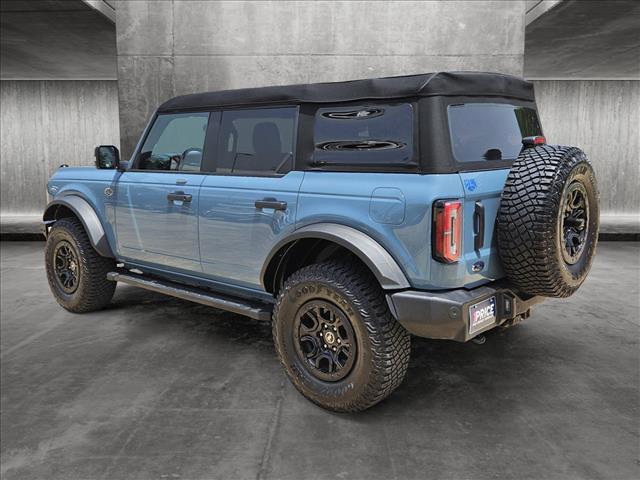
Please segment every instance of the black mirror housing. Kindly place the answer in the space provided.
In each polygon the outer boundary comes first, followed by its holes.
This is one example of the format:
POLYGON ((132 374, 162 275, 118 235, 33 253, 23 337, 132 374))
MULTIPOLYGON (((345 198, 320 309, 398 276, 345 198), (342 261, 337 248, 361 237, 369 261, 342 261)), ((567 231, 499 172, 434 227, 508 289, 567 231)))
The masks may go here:
POLYGON ((120 159, 119 152, 118 148, 112 145, 100 145, 95 148, 96 168, 101 169, 120 169, 120 159))

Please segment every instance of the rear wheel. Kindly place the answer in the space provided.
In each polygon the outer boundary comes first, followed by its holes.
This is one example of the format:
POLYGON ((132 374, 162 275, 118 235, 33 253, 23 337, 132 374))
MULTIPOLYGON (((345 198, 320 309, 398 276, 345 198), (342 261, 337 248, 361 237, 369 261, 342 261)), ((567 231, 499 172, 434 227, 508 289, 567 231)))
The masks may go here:
POLYGON ((45 251, 45 262, 48 281, 52 292, 58 303, 70 312, 80 313, 102 309, 111 302, 117 283, 107 280, 107 273, 115 269, 115 261, 101 256, 95 251, 82 225, 76 218, 63 218, 54 224, 48 236, 45 251))
POLYGON ((273 316, 273 336, 279 358, 291 382, 308 399, 327 409, 344 412, 364 410, 386 398, 402 381, 407 370, 410 353, 410 336, 390 314, 381 288, 369 271, 361 265, 354 263, 328 262, 302 268, 288 278, 278 296, 273 316))

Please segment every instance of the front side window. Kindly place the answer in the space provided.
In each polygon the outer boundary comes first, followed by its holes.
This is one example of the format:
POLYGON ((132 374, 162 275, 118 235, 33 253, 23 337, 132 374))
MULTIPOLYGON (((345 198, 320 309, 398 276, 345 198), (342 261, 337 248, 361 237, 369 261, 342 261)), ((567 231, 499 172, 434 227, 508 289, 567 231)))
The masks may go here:
POLYGON ((217 159, 216 172, 221 173, 245 175, 283 174, 292 169, 294 156, 297 110, 296 106, 295 107, 272 108, 237 110, 224 111, 222 115, 217 159))
POLYGON ((166 114, 158 115, 142 147, 137 168, 148 170, 183 171, 200 171, 204 144, 209 117, 209 112, 198 112, 196 113, 166 114))
POLYGON ((449 127, 454 157, 458 162, 469 162, 499 160, 513 160, 519 156, 523 146, 522 141, 524 137, 543 135, 535 109, 505 104, 477 103, 451 105, 448 108, 449 127))
POLYGON ((314 148, 312 165, 319 166, 325 165, 358 166, 380 166, 409 165, 413 156, 413 109, 410 103, 391 105, 369 105, 319 108, 315 116, 314 131, 314 148))

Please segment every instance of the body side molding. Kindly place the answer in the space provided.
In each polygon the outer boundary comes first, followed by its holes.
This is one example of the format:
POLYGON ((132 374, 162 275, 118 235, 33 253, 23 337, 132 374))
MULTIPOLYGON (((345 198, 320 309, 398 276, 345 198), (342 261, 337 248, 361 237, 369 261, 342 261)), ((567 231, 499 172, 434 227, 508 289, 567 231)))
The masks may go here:
POLYGON ((330 223, 319 223, 306 226, 297 230, 276 244, 270 252, 262 268, 261 275, 261 282, 265 288, 265 277, 272 259, 282 248, 298 240, 313 238, 331 241, 349 250, 364 262, 373 273, 384 290, 398 290, 412 287, 398 264, 385 248, 365 233, 345 225, 330 223))
POLYGON ((63 206, 71 210, 79 219, 83 225, 92 245, 99 254, 104 257, 115 258, 102 225, 98 216, 94 209, 88 202, 78 195, 66 195, 55 199, 48 204, 43 215, 43 220, 45 227, 57 221, 56 212, 59 207, 63 206))

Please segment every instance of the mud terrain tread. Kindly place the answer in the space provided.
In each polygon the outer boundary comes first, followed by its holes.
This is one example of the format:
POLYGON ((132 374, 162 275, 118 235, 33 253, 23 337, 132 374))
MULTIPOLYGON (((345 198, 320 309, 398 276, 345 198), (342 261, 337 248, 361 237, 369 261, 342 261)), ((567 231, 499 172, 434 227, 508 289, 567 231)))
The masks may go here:
POLYGON ((578 147, 550 146, 545 145, 525 150, 514 163, 506 181, 497 218, 497 241, 501 260, 507 276, 522 292, 550 297, 568 297, 578 288, 567 284, 563 280, 557 258, 559 246, 556 241, 557 217, 565 181, 573 169, 582 162, 589 163, 587 157, 578 147))
POLYGON ((410 353, 410 335, 393 317, 388 308, 383 291, 375 279, 365 267, 355 262, 332 261, 303 267, 290 276, 279 293, 273 313, 273 336, 278 356, 283 367, 298 390, 311 401, 322 407, 342 412, 362 411, 378 403, 391 394, 403 381, 408 368, 410 353), (328 284, 339 291, 353 303, 363 320, 371 345, 373 372, 365 388, 359 396, 349 403, 328 405, 315 395, 309 394, 304 390, 301 377, 291 375, 287 367, 284 353, 280 348, 277 339, 280 335, 278 318, 279 306, 283 299, 295 285, 305 281, 322 282, 328 284))
POLYGON ((110 303, 116 288, 116 282, 107 280, 107 273, 115 269, 115 260, 100 256, 93 247, 80 221, 74 218, 64 218, 57 221, 52 228, 45 249, 45 260, 47 267, 47 277, 57 302, 66 309, 75 313, 84 313, 102 309, 110 303), (53 239, 58 231, 64 231, 72 238, 79 253, 82 271, 81 276, 83 277, 77 291, 68 300, 58 294, 50 263, 50 258, 53 254, 55 243, 53 239))

